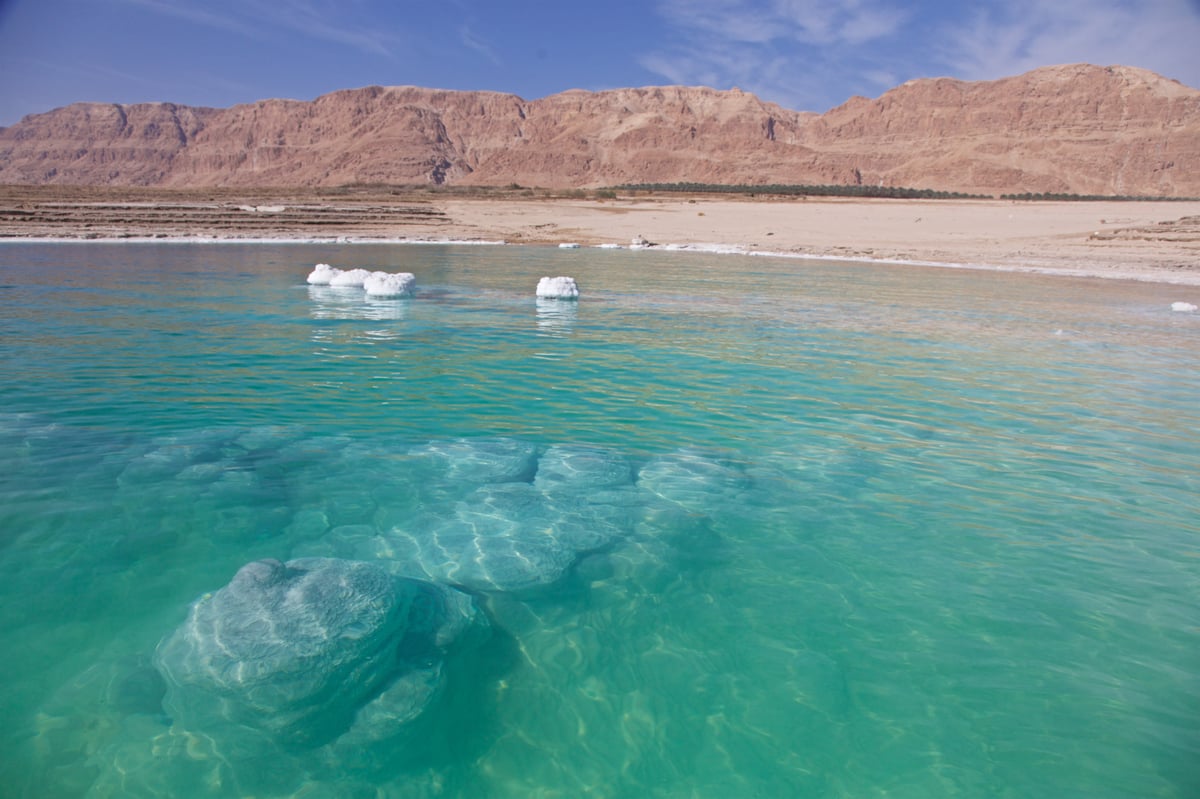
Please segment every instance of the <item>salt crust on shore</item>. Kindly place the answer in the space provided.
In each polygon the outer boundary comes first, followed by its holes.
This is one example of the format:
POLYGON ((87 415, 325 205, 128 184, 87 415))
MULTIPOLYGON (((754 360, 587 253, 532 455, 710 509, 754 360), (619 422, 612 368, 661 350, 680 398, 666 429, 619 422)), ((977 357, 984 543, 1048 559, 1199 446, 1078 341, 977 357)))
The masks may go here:
MULTIPOLYGON (((999 264, 858 256, 749 249, 737 246, 699 243, 627 247, 596 244, 595 249, 613 250, 617 249, 663 251, 681 253, 760 257, 832 262, 881 264, 1034 274, 1071 277, 1114 279, 1196 286, 1200 286, 1200 260, 1196 264, 1197 272, 1172 273, 1131 263, 1127 267, 1114 270, 1046 266, 1027 264, 999 264)), ((0 238, 0 246, 7 244, 126 244, 207 245, 213 244, 246 245, 378 244, 395 245, 493 246, 523 246, 503 240, 481 240, 459 239, 434 240, 378 237, 295 238, 142 237, 88 239, 64 238, 15 238, 0 238)))
POLYGON ((198 223, 193 235, 159 237, 142 228, 114 229, 97 238, 0 238, 0 243, 86 242, 235 244, 384 243, 477 245, 578 243, 585 247, 740 255, 749 254, 802 259, 961 268, 1200 285, 1200 202, 1064 202, 851 200, 823 199, 765 201, 720 199, 624 198, 617 200, 502 201, 483 198, 452 198, 436 203, 453 231, 408 229, 405 236, 393 237, 388 229, 364 229, 343 235, 323 236, 280 228, 279 235, 248 237, 214 235, 198 223), (633 246, 627 242, 648 239, 660 244, 633 246))

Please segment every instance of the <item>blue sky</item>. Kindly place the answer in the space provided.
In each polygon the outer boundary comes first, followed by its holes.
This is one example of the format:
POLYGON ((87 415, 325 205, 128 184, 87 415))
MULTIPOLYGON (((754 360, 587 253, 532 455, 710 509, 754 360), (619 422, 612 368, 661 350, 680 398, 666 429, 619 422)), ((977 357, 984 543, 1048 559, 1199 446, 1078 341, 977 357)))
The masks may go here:
POLYGON ((0 0, 0 125, 76 101, 130 102, 167 101, 193 105, 224 106, 273 97, 308 99, 338 89, 377 84, 506 91, 531 99, 566 90, 673 84, 738 87, 794 109, 823 111, 856 94, 873 97, 910 78, 943 76, 989 80, 1049 64, 1080 62, 1141 66, 1200 88, 1200 0, 1058 0, 985 0, 981 2, 862 0, 558 0, 421 0, 0 0))

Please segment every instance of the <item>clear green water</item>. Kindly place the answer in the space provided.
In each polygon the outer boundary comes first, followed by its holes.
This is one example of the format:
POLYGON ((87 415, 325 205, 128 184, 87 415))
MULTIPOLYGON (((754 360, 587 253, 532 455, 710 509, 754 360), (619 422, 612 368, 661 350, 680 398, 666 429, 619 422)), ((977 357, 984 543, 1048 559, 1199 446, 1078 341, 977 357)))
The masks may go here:
POLYGON ((658 253, 435 246, 4 245, 0 262, 0 794, 17 796, 758 797, 1194 797, 1200 787, 1200 315, 1169 312, 1181 288, 944 270, 658 253), (444 693, 401 736, 351 756, 299 751, 255 763, 232 742, 182 728, 161 711, 150 656, 201 594, 219 589, 249 560, 335 552, 340 541, 451 513, 470 486, 430 475, 410 454, 429 444, 453 452, 491 440, 596 447, 643 469, 619 536, 578 560, 563 578, 539 590, 475 592, 494 629, 481 648, 446 661, 444 693), (418 297, 384 302, 304 285, 316 261, 416 273, 418 297), (681 455, 719 466, 714 480, 679 478, 665 497, 643 491, 652 464, 681 455), (539 276, 575 275, 585 294, 577 306, 537 305, 531 294, 539 276))

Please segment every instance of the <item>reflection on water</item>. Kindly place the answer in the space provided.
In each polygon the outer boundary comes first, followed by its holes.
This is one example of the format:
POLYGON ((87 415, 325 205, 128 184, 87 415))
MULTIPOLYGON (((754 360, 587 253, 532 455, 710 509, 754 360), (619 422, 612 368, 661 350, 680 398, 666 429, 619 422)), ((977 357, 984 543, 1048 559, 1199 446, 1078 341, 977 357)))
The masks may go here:
POLYGON ((384 298, 371 296, 364 293, 361 287, 308 286, 307 290, 311 305, 311 318, 322 320, 371 320, 378 321, 401 320, 405 317, 410 298, 384 298))
POLYGON ((571 333, 578 314, 578 302, 553 299, 536 298, 536 319, 539 333, 553 337, 565 337, 571 333))
POLYGON ((557 250, 356 246, 356 260, 418 275, 418 296, 398 301, 303 285, 311 263, 353 260, 337 247, 4 246, 0 312, 0 641, 0 793, 19 796, 554 796, 669 797, 1192 796, 1196 785, 1200 584, 1195 503, 1200 472, 1200 315, 1171 313, 1169 288, 1006 275, 646 252, 572 252, 570 268, 590 289, 580 302, 529 301, 536 277, 563 271, 557 250), (404 577, 439 586, 397 592, 390 580, 404 577), (455 624, 453 608, 479 615, 479 629, 455 624), (183 674, 207 674, 208 688, 182 684, 183 674))

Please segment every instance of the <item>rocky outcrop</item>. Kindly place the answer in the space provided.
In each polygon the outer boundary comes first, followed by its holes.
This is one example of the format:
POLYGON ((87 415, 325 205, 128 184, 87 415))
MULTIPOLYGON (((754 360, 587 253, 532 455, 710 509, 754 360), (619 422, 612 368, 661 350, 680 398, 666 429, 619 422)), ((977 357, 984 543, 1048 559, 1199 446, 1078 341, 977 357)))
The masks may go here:
POLYGON ((911 81, 872 101, 857 97, 823 115, 806 129, 808 142, 826 155, 855 163, 864 183, 927 187, 933 178, 939 188, 997 193, 1034 192, 1123 195, 1200 196, 1200 92, 1138 68, 1071 65, 1040 69, 1018 77, 974 83, 945 79, 911 81))
POLYGON ((873 100, 857 97, 822 115, 792 111, 740 91, 676 87, 566 92, 530 102, 512 94, 373 87, 335 92, 310 101, 270 100, 223 109, 190 108, 168 104, 120 105, 78 104, 28 118, 0 132, 0 183, 187 187, 210 186, 334 186, 352 183, 522 185, 562 188, 674 182, 890 185, 983 193, 1048 192, 1200 197, 1200 91, 1137 68, 1071 65, 1043 68, 1017 77, 975 83, 946 79, 912 80, 873 100))

